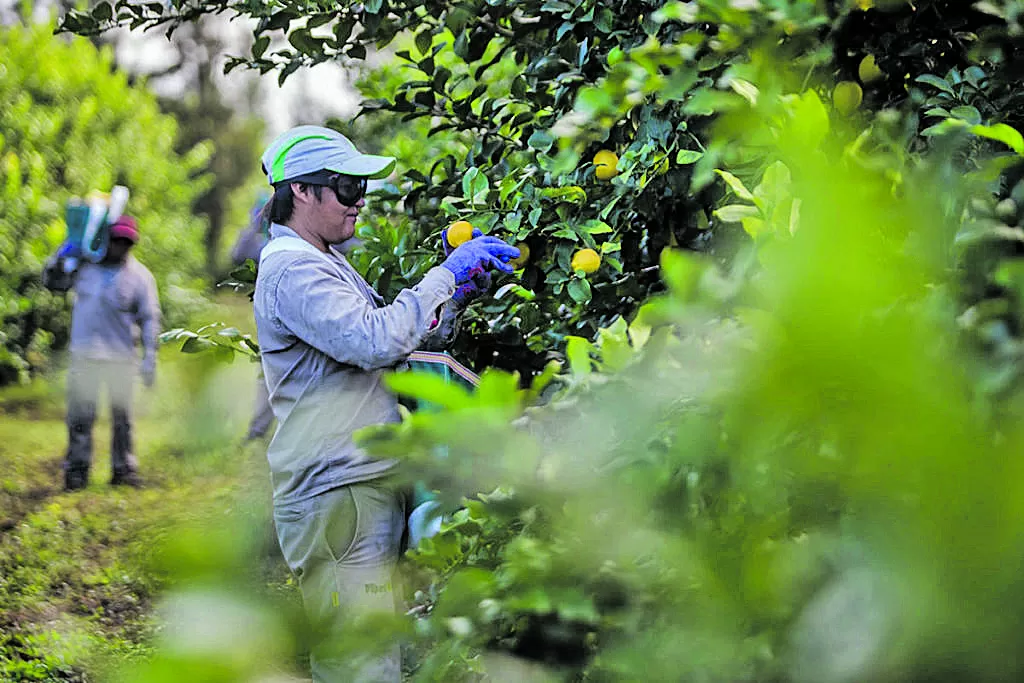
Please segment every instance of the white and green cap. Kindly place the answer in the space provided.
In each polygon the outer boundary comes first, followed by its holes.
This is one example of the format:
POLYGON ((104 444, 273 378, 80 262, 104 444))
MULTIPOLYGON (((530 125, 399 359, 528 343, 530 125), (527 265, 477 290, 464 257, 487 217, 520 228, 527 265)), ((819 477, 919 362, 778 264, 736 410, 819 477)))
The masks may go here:
POLYGON ((334 130, 322 126, 304 125, 290 129, 278 136, 268 147, 262 157, 263 168, 271 185, 323 170, 360 177, 377 178, 387 176, 395 166, 395 159, 391 157, 363 154, 343 135, 334 130))

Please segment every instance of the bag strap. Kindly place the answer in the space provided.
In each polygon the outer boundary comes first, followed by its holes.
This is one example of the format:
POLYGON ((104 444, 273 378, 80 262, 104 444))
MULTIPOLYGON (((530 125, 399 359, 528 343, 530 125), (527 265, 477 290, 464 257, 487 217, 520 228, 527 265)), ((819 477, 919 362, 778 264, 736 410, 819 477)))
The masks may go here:
POLYGON ((474 387, 479 385, 480 379, 474 372, 457 361, 445 352, 440 352, 420 351, 418 350, 411 353, 408 359, 411 362, 417 362, 445 366, 452 372, 474 387))

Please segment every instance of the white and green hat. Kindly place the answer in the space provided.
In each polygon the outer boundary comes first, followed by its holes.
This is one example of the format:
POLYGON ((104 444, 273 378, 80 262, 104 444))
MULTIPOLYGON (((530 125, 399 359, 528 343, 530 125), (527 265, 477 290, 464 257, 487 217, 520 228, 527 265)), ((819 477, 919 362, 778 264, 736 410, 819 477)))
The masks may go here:
POLYGON ((395 158, 360 153, 346 137, 334 130, 322 126, 302 125, 291 129, 281 134, 268 146, 262 157, 263 168, 271 185, 323 170, 360 177, 377 178, 387 176, 395 166, 395 158))

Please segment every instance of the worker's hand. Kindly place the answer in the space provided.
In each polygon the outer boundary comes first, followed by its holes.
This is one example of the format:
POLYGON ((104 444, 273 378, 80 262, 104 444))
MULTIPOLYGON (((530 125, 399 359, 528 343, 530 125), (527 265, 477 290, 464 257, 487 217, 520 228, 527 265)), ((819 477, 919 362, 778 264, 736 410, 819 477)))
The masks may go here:
POLYGON ((508 261, 519 256, 520 250, 495 237, 489 236, 482 236, 471 239, 454 249, 442 265, 455 275, 456 285, 462 285, 470 282, 475 271, 485 271, 496 269, 509 273, 513 272, 513 268, 509 265, 508 261))
POLYGON ((155 382, 155 360, 151 360, 148 358, 143 361, 140 369, 140 373, 142 381, 145 387, 150 388, 154 386, 155 382))
POLYGON ((481 269, 474 269, 471 273, 469 281, 458 287, 452 297, 452 301, 460 308, 464 308, 478 298, 482 296, 490 290, 492 279, 490 273, 481 269))

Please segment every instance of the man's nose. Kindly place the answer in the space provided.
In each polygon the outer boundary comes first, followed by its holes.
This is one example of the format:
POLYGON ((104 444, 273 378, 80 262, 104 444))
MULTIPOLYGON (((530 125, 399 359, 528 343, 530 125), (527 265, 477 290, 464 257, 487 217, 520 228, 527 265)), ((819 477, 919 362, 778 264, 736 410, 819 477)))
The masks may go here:
POLYGON ((355 208, 360 208, 364 207, 366 203, 365 198, 366 197, 361 197, 357 202, 355 206, 355 208))

